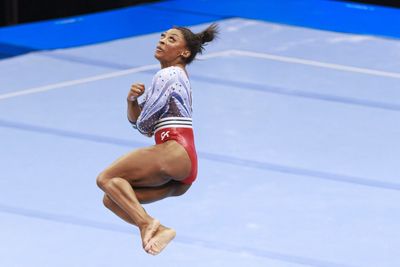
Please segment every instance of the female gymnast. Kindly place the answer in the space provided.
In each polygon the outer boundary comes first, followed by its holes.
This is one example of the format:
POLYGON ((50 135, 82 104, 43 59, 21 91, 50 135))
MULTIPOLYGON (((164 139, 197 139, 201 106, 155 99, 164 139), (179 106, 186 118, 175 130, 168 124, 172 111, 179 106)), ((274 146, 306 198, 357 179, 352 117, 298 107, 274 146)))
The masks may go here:
POLYGON ((132 85, 127 97, 127 116, 133 127, 143 134, 150 137, 154 135, 156 144, 150 147, 138 149, 125 155, 118 159, 102 172, 97 178, 97 184, 104 192, 104 205, 123 220, 138 227, 140 231, 143 247, 146 252, 153 255, 159 254, 175 236, 175 230, 166 227, 146 212, 141 204, 157 201, 170 196, 180 196, 188 190, 195 179, 197 174, 197 160, 192 127, 192 92, 186 68, 195 58, 197 54, 203 52, 205 44, 212 41, 218 32, 216 24, 212 24, 202 32, 195 34, 189 29, 184 27, 175 27, 161 34, 154 56, 161 63, 161 70, 157 72, 152 81, 151 87, 147 90, 143 101, 139 104, 137 98, 145 92, 145 86, 141 83, 136 83, 132 85))

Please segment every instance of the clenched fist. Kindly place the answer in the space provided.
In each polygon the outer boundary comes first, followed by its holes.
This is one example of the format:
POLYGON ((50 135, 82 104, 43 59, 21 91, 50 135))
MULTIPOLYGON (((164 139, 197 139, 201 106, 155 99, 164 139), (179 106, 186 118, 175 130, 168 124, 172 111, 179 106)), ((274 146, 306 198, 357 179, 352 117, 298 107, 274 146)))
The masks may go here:
POLYGON ((128 101, 134 101, 140 96, 144 93, 145 89, 145 88, 144 84, 140 83, 136 83, 131 86, 131 87, 127 97, 128 101))

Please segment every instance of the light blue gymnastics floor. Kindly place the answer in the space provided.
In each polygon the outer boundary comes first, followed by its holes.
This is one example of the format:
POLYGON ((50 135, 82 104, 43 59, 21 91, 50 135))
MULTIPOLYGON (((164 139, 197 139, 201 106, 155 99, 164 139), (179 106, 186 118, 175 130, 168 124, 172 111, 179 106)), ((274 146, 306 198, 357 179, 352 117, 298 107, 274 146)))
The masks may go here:
MULTIPOLYGON (((102 206, 102 192, 94 185, 97 174, 119 156, 133 149, 153 144, 153 140, 140 135, 132 129, 126 119, 125 98, 131 84, 135 82, 150 84, 152 76, 159 67, 152 54, 160 33, 82 47, 32 53, 0 61, 0 130, 1 134, 0 223, 1 234, 0 263, 1 267, 140 266, 209 266, 296 267, 307 266, 330 267, 400 267, 398 252, 400 245, 400 140, 400 41, 357 35, 336 33, 236 18, 220 21, 221 35, 218 41, 209 45, 203 58, 196 61, 189 68, 194 95, 194 122, 200 169, 197 181, 186 194, 178 198, 171 198, 146 206, 147 211, 166 225, 177 229, 177 237, 160 256, 148 256, 141 248, 137 230, 121 221, 102 206)), ((206 25, 192 27, 196 32, 206 25)))

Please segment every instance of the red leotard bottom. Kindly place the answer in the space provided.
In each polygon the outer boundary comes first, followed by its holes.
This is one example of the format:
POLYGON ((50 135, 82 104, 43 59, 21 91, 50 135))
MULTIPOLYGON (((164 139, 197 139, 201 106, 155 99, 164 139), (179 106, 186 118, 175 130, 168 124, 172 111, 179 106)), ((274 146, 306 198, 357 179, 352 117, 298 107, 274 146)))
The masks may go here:
POLYGON ((197 155, 194 142, 194 136, 192 128, 162 128, 164 129, 157 130, 155 134, 155 138, 156 144, 160 144, 170 140, 174 140, 183 146, 186 151, 187 152, 191 162, 191 170, 189 176, 180 182, 187 184, 192 184, 196 178, 197 174, 197 155))

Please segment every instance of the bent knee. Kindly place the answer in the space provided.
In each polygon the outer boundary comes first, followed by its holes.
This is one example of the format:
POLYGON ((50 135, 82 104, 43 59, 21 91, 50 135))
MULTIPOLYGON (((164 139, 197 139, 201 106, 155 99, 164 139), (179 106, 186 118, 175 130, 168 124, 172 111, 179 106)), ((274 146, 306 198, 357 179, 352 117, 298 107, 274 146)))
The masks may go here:
POLYGON ((117 177, 101 176, 98 179, 97 183, 100 188, 104 191, 106 192, 115 188, 119 188, 120 187, 127 181, 122 178, 117 177))
POLYGON ((112 204, 112 200, 105 194, 103 198, 103 203, 105 207, 110 208, 112 204))
POLYGON ((106 185, 111 179, 112 177, 108 176, 106 172, 103 172, 99 174, 96 179, 96 183, 99 188, 104 189, 106 185))
POLYGON ((105 171, 101 173, 98 176, 96 180, 97 186, 103 190, 108 187, 117 185, 118 184, 121 182, 122 178, 116 177, 115 177, 105 171))

